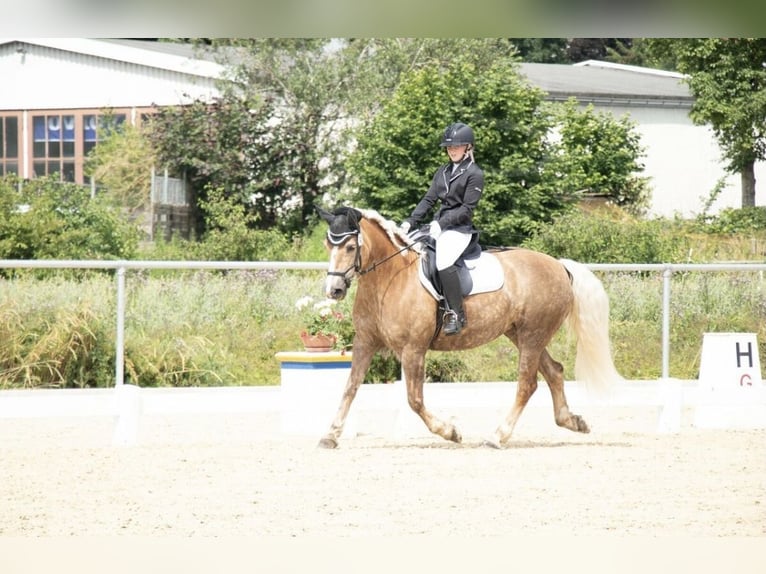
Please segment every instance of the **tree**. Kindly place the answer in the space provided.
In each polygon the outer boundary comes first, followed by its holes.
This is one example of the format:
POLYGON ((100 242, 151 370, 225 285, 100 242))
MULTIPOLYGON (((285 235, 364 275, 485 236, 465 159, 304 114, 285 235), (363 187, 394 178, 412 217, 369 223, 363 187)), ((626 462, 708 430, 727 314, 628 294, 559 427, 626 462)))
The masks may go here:
POLYGON ((122 125, 119 130, 110 131, 107 137, 91 150, 85 161, 85 173, 104 188, 104 194, 113 200, 115 204, 125 209, 131 216, 140 210, 149 207, 151 198, 151 168, 155 163, 153 151, 149 139, 144 136, 140 128, 130 125, 122 125))
POLYGON ((640 161, 645 151, 641 143, 641 136, 635 129, 635 124, 627 114, 617 119, 607 112, 596 112, 592 104, 582 109, 573 98, 564 104, 555 106, 554 113, 560 137, 551 167, 559 174, 563 187, 608 197, 613 203, 637 215, 644 211, 649 201, 648 178, 639 175, 645 168, 640 161))
POLYGON ((546 192, 544 166, 547 150, 545 141, 551 122, 542 109, 543 93, 523 82, 512 59, 500 59, 483 67, 464 53, 445 69, 435 64, 409 74, 375 120, 360 135, 356 152, 350 158, 349 165, 362 202, 390 217, 401 220, 407 216, 426 190, 434 172, 445 160, 439 145, 442 129, 451 122, 462 121, 474 127, 477 141, 476 159, 485 171, 485 194, 476 212, 475 222, 482 231, 484 241, 508 244, 517 243, 566 204, 567 196, 546 192))
POLYGON ((541 63, 568 64, 572 63, 568 53, 568 47, 569 43, 567 38, 511 38, 512 43, 517 47, 521 61, 529 63, 541 63))
POLYGON ((474 218, 484 243, 518 244, 560 213, 568 210, 582 191, 601 192, 622 205, 637 206, 645 197, 645 183, 634 172, 641 171, 639 137, 628 122, 578 109, 573 103, 564 108, 545 102, 543 93, 523 80, 514 59, 507 57, 490 61, 472 59, 473 52, 464 52, 447 66, 434 64, 409 73, 372 122, 359 133, 357 148, 349 159, 350 180, 358 189, 358 200, 399 222, 406 218, 427 189, 434 171, 446 161, 439 144, 443 127, 455 121, 464 121, 474 128, 476 135, 476 159, 485 172, 485 188, 474 218), (560 141, 551 137, 558 120, 560 141))
POLYGON ((237 48, 237 60, 227 92, 230 98, 243 96, 251 100, 260 98, 269 102, 268 130, 263 130, 258 138, 250 138, 243 151, 251 178, 249 186, 257 204, 267 197, 280 196, 282 211, 277 215, 288 220, 286 228, 295 231, 305 229, 305 222, 314 216, 313 205, 328 185, 342 186, 344 170, 337 170, 348 144, 345 138, 349 120, 347 94, 355 76, 356 61, 343 46, 334 47, 323 38, 271 38, 267 39, 234 39, 213 42, 221 54, 231 54, 231 48, 237 48))
MULTIPOLYGON (((267 102, 249 100, 244 98, 224 96, 213 102, 196 101, 189 105, 158 109, 151 119, 148 135, 156 151, 160 168, 166 166, 177 176, 184 174, 191 188, 197 235, 205 234, 205 211, 201 207, 207 198, 207 189, 224 189, 227 197, 233 197, 243 204, 249 206, 264 225, 272 225, 277 217, 273 204, 279 204, 278 199, 270 195, 255 206, 249 197, 256 191, 251 184, 252 176, 247 151, 252 142, 265 138, 268 132, 267 122, 272 112, 267 102)), ((265 147, 261 150, 266 156, 263 160, 268 161, 272 154, 279 154, 279 149, 265 147)))
POLYGON ((162 161, 185 173, 195 192, 195 204, 204 205, 208 188, 224 189, 227 196, 238 197, 257 218, 253 220, 259 228, 277 227, 288 232, 303 231, 314 216, 313 205, 319 198, 338 201, 346 178, 345 157, 352 145, 354 129, 370 120, 395 89, 402 74, 435 62, 443 66, 455 52, 471 51, 487 62, 514 52, 513 46, 503 39, 421 39, 399 38, 334 40, 273 38, 269 39, 234 39, 198 41, 234 70, 221 86, 224 95, 214 103, 197 102, 191 106, 158 112, 152 136, 162 161))
POLYGON ((630 38, 570 38, 568 44, 567 53, 570 61, 575 63, 592 59, 596 60, 615 59, 619 59, 618 55, 629 49, 632 42, 630 38))
POLYGON ((690 115, 694 123, 710 125, 727 161, 727 172, 741 174, 741 195, 742 207, 755 206, 755 185, 754 166, 756 161, 766 159, 766 55, 766 38, 704 38, 700 39, 657 39, 647 40, 654 53, 675 53, 678 71, 688 75, 686 81, 695 99, 690 115))

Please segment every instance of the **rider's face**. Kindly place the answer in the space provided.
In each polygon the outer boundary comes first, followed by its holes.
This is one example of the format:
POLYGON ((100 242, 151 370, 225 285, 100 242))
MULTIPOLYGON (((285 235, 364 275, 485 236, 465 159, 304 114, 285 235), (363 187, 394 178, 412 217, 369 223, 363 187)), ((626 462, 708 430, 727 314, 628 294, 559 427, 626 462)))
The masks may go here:
POLYGON ((468 145, 459 145, 457 146, 446 146, 446 149, 451 161, 456 162, 461 161, 467 151, 468 145))

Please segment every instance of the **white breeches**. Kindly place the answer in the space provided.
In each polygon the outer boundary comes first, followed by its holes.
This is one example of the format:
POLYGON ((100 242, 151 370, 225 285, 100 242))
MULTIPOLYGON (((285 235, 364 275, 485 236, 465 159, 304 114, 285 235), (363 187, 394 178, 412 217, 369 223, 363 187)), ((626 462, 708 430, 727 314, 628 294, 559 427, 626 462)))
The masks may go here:
POLYGON ((453 230, 442 231, 436 241, 436 264, 437 270, 441 271, 453 265, 469 244, 471 237, 471 233, 464 233, 453 230))

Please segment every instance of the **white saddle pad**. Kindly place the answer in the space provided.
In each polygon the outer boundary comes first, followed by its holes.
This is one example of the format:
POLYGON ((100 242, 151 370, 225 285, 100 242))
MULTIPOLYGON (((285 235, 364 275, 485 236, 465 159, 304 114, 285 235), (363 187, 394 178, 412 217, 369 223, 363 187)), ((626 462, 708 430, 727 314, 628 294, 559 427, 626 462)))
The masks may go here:
MULTIPOLYGON (((483 251, 479 258, 464 261, 473 281, 472 291, 467 295, 471 295, 498 290, 504 285, 504 275, 502 267, 498 259, 491 253, 483 251)), ((418 271, 420 282, 433 297, 438 300, 442 299, 426 276, 423 271, 423 265, 418 265, 419 271, 418 271)))

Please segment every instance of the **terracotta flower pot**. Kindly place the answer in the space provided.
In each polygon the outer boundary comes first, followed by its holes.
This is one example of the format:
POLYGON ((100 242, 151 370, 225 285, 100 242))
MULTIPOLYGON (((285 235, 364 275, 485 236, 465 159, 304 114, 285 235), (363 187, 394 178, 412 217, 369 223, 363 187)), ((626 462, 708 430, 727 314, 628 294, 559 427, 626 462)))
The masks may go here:
POLYGON ((323 334, 311 335, 303 331, 300 336, 304 346, 305 351, 310 352, 325 352, 333 350, 337 339, 335 335, 329 335, 323 334))

